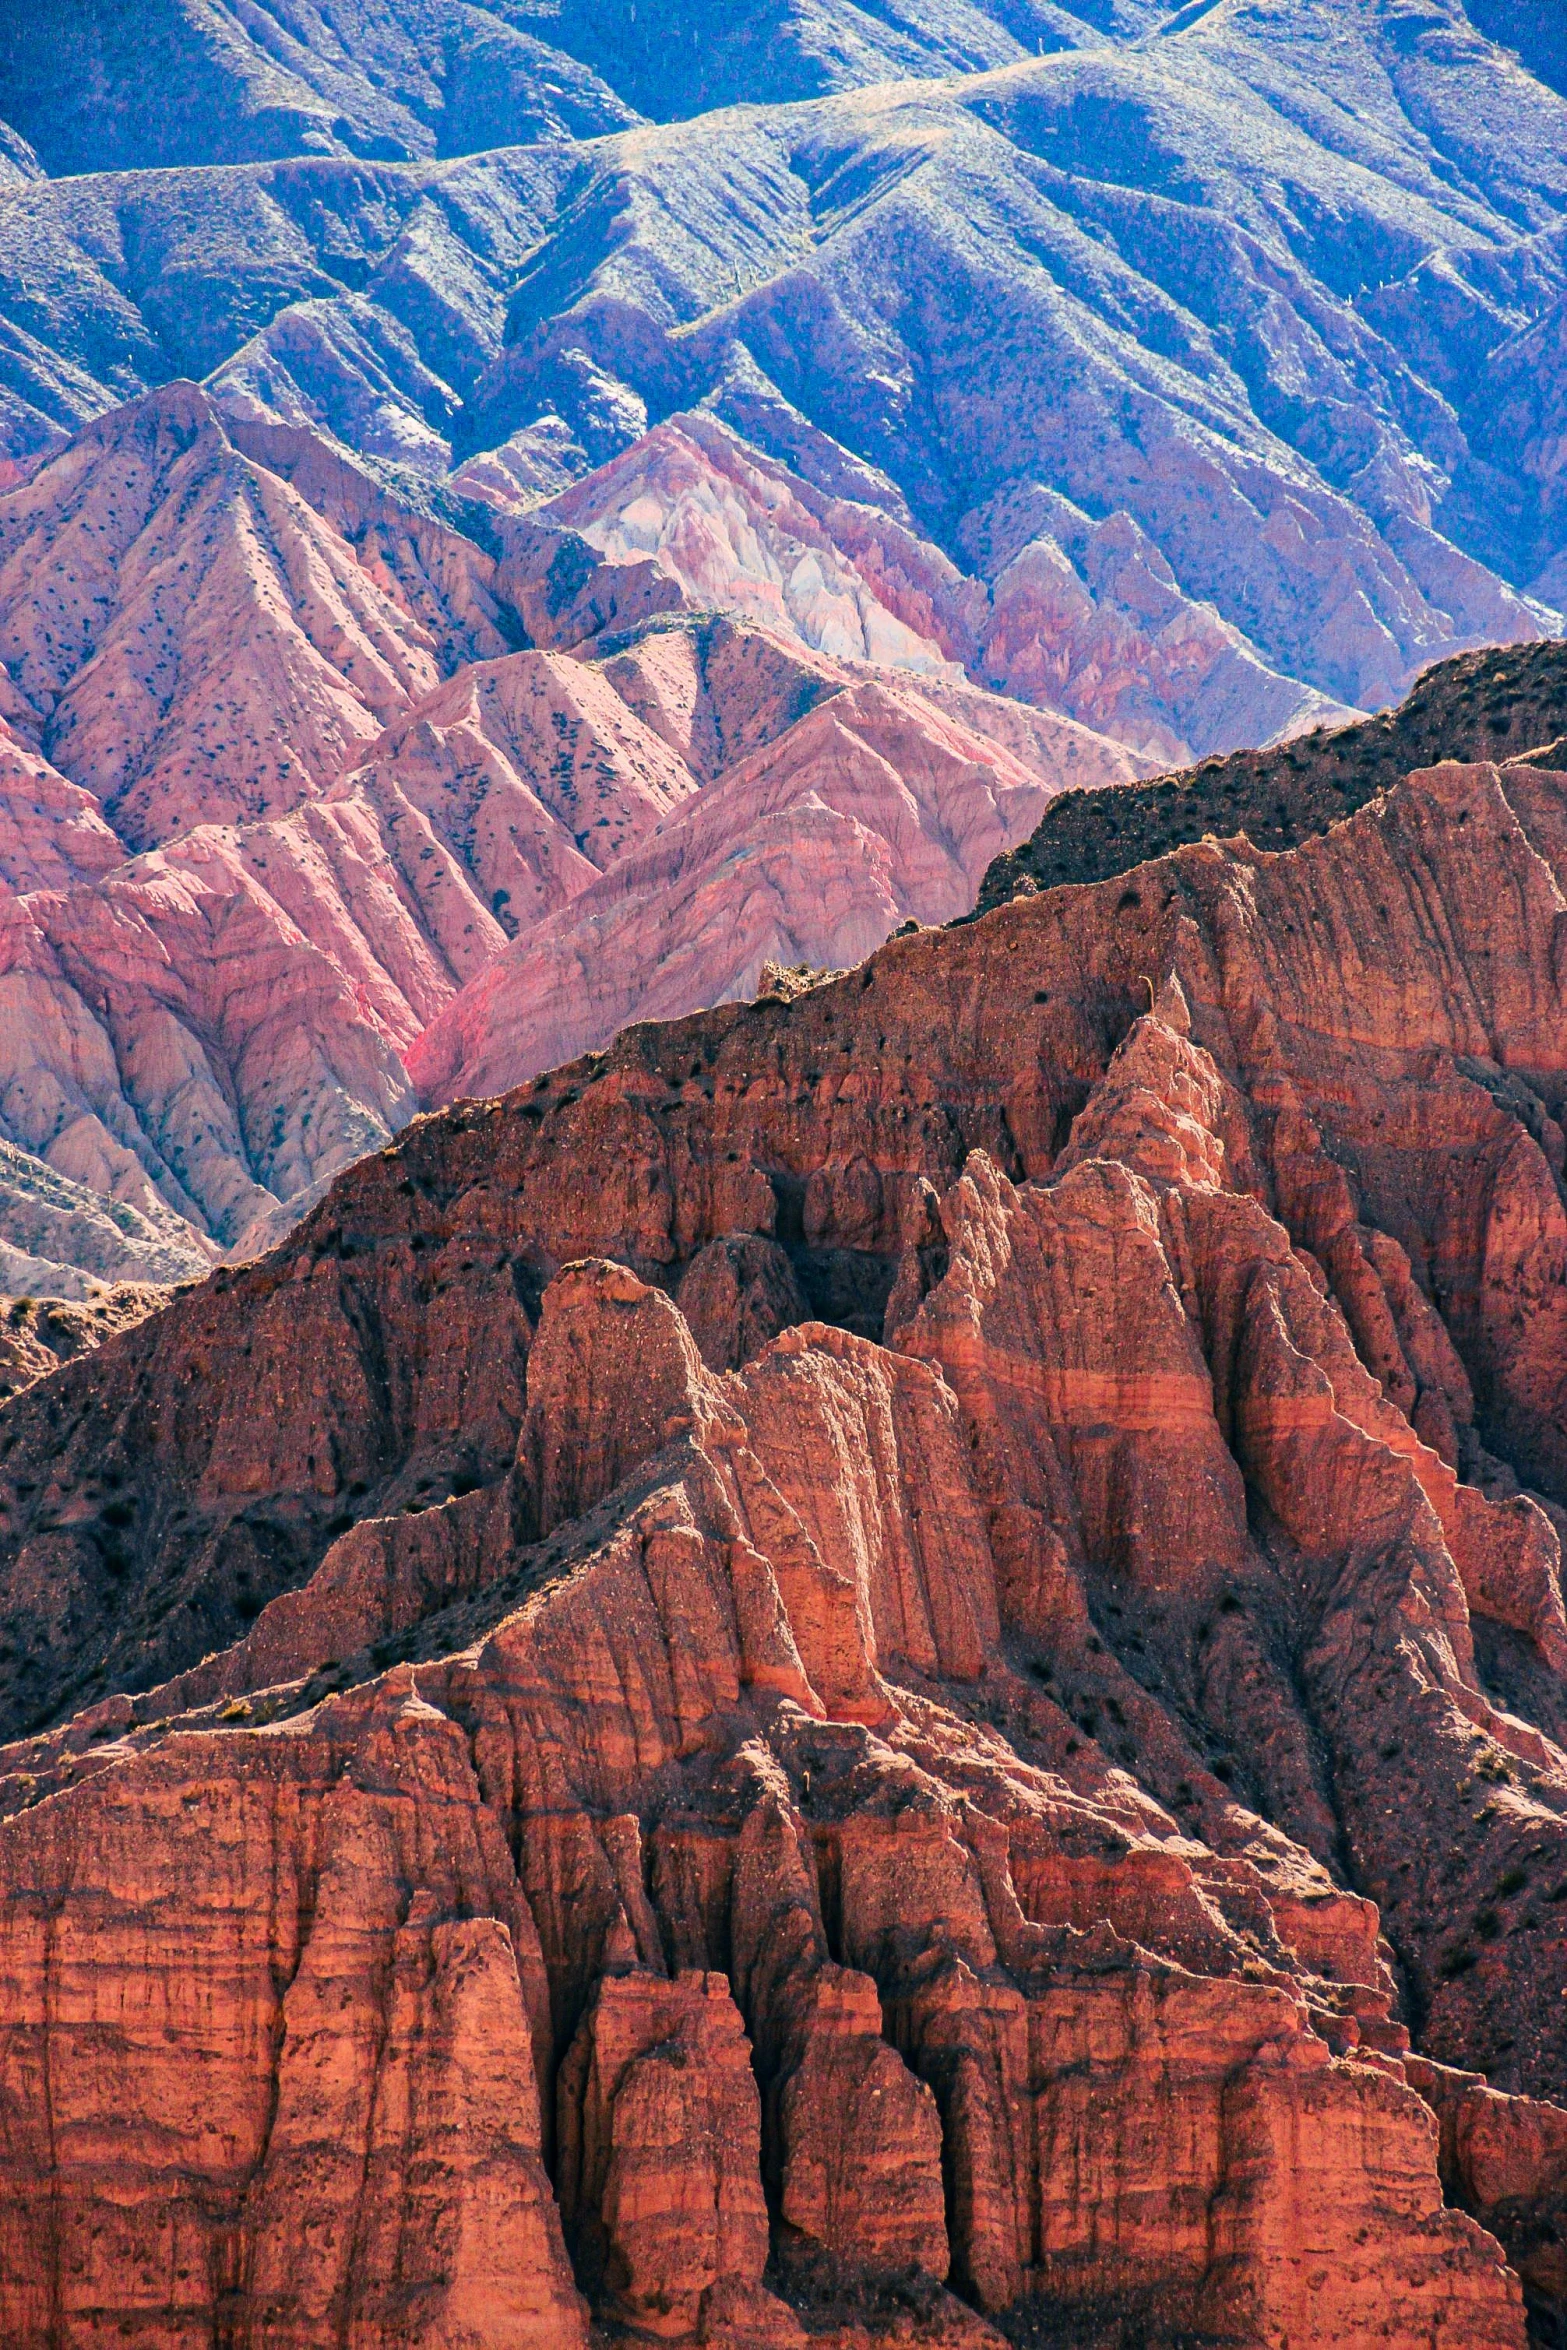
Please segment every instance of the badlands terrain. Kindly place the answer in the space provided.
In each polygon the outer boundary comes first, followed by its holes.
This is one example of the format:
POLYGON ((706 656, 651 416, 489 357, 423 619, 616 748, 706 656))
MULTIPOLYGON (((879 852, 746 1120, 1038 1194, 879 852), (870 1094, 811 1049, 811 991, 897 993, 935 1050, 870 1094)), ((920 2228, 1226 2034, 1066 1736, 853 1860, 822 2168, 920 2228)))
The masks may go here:
MULTIPOLYGON (((1148 769, 1122 742, 977 687, 855 578, 855 616, 897 637, 887 664, 802 643, 782 613, 696 611, 672 575, 644 560, 606 561, 569 529, 522 520, 487 531, 492 549, 401 505, 303 431, 226 425, 198 387, 182 383, 110 413, 0 503, 0 632, 11 710, 0 716, 0 886, 4 889, 0 1120, 23 1161, 0 1165, 4 1241, 27 1260, 10 1285, 58 1292, 60 1263, 90 1277, 164 1280, 198 1274, 223 1249, 251 1250, 343 1165, 389 1138, 420 1105, 412 1054, 423 1044, 429 1099, 446 1098, 454 1043, 426 1040, 431 1023, 514 943, 555 975, 533 988, 528 1020, 493 1041, 508 1077, 609 1038, 626 1020, 754 991, 766 961, 856 962, 904 920, 940 921, 967 910, 990 859, 1027 832, 1055 789, 1120 782, 1148 769)), ((463 1049, 475 1054, 492 1016, 485 1003, 460 1012, 463 1049)), ((887 525, 894 556, 917 544, 887 525)))
POLYGON ((904 923, 951 920, 1061 789, 1127 782, 1357 722, 1466 647, 1556 639, 1567 588, 1561 461, 1567 103, 1553 11, 1394 0, 1083 0, 901 0, 869 10, 846 0, 506 0, 508 4, 158 0, 129 18, 101 0, 54 12, 10 0, 0 24, 0 1113, 3 1279, 19 1293, 188 1278, 285 1232, 340 1169, 455 1093, 511 1084, 647 1018, 754 995, 767 964, 847 967, 904 923))
POLYGON ((472 0, 0 1, 0 2350, 1561 2350, 1567 2282, 1567 47, 1544 0, 472 0))
POLYGON ((0 1411, 1 2338, 14 2343, 724 2343, 1517 2345, 1560 2338, 1567 2161, 1567 1616, 1563 1610, 1567 781, 1549 752, 1426 765, 1282 852, 1208 834, 1097 881, 1020 889, 973 922, 914 931, 834 980, 654 1025, 504 1096, 431 1115, 339 1179, 291 1238, 36 1380, 0 1411))

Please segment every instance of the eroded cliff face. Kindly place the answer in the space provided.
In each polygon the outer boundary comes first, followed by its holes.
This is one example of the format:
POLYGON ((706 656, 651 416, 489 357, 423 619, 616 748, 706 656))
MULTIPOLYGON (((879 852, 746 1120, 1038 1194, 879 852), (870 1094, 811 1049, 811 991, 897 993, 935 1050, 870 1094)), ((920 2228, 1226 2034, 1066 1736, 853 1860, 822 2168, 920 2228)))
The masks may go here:
POLYGON ((1024 898, 965 928, 902 938, 833 985, 648 1029, 507 1099, 434 1116, 345 1177, 287 1246, 58 1371, 0 1413, 5 1727, 0 1763, 0 2337, 21 2344, 585 2344, 590 2325, 723 2346, 983 2342, 1515 2345, 1562 2322, 1557 2222, 1567 2190, 1567 1643, 1558 1545, 1567 1469, 1561 1377, 1567 778, 1538 767, 1439 766, 1285 855, 1201 842, 1106 882, 1024 898))

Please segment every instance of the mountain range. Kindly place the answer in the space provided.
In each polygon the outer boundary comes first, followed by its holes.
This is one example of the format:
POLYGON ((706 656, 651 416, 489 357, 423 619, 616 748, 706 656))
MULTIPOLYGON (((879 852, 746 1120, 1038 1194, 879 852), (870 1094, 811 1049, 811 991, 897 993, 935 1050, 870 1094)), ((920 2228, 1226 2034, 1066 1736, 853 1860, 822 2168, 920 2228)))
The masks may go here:
MULTIPOLYGON (((907 628, 915 669, 848 664, 737 617, 691 615, 676 578, 641 561, 603 562, 582 539, 531 523, 493 533, 497 552, 402 507, 305 433, 224 424, 203 392, 183 384, 112 412, 5 498, 0 516, 0 652, 10 684, 0 1120, 31 1173, 2 1178, 21 1289, 79 1289, 69 1276, 156 1279, 202 1271, 216 1249, 256 1246, 346 1161, 387 1141, 418 1105, 405 1059, 420 1045, 431 1099, 466 1073, 430 1023, 514 945, 558 966, 554 1008, 545 985, 489 1047, 507 1078, 609 1037, 629 1017, 755 988, 764 963, 856 961, 902 920, 943 920, 965 910, 990 859, 1030 827, 1054 787, 1124 780, 1137 763, 1106 737, 975 688, 907 628), (41 1168, 114 1204, 118 1235, 63 1209, 52 1257, 41 1168)), ((459 1015, 465 1036, 490 1017, 489 997, 459 1015)))
POLYGON ((0 0, 0 2347, 40 2350, 1561 2350, 1567 2306, 1567 50, 1559 0, 36 0, 0 0))
POLYGON ((7 725, 4 1136, 28 1180, 0 1179, 0 1233, 36 1290, 189 1272, 280 1230, 336 1168, 454 1089, 513 1082, 625 1023, 756 989, 764 966, 853 962, 902 921, 951 919, 1060 787, 1114 783, 1358 719, 1463 646, 1555 636, 1567 587, 1559 406, 1567 139, 1548 20, 1372 0, 1344 6, 765 6, 268 8, 166 0, 137 18, 80 0, 57 36, 30 7, 0 11, 0 110, 10 125, 0 217, 0 718, 7 725), (47 1237, 38 1203, 61 1182, 76 1192, 47 1237))

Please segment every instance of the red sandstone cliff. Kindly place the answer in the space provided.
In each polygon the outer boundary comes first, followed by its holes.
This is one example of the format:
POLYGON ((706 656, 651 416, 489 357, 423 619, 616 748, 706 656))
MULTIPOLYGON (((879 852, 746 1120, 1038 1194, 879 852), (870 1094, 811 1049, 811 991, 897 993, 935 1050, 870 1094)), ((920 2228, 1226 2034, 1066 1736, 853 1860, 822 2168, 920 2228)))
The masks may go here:
POLYGON ((828 987, 649 1028, 508 1098, 431 1118, 344 1178, 287 1246, 47 1377, 2 1412, 0 1963, 0 2335, 19 2344, 573 2343, 595 2322, 721 2345, 1025 2340, 1499 2346, 1556 2323, 1567 2082, 1567 1763, 1559 1532, 1567 1472, 1560 1364, 1567 778, 1533 767, 1440 766, 1282 856, 1210 839, 1105 882, 1027 897, 968 927, 904 938, 828 987))

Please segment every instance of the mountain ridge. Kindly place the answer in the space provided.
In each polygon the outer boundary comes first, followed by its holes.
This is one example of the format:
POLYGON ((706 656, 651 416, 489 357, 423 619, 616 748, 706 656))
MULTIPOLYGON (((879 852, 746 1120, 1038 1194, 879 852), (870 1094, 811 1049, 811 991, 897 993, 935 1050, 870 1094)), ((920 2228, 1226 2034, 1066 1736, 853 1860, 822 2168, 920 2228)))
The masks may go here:
POLYGON ((25 2341, 35 2241, 68 2252, 67 2325, 168 2207, 169 2154, 200 2183, 187 2225, 239 2242, 247 2301, 302 2341, 332 2305, 411 2343, 431 2308, 494 2324, 501 2278, 529 2280, 506 2322, 531 2350, 588 2338, 589 2309, 697 2339, 801 2350, 817 2317, 866 2350, 893 2309, 924 2350, 976 2350, 1041 2325, 1174 2347, 1193 2327, 1323 2346, 1436 2336, 1514 2350, 1555 2323, 1566 2047, 1555 1890, 1567 1852, 1559 1521, 1567 1452, 1553 1350, 1560 1305, 1561 918, 1567 778, 1544 767, 1432 766, 1292 850, 1197 841, 1123 877, 1017 900, 962 928, 919 932, 806 993, 645 1026, 505 1099, 431 1115, 345 1175, 288 1241, 39 1381, 4 1407, 0 1905, 27 2035, 90 1931, 95 1983, 218 2004, 240 2162, 205 2158, 159 2033, 53 2034, 48 2061, 58 2153, 9 2128, 0 2312, 25 2341), (462 2205, 464 2260, 345 2269, 324 2212, 377 2242, 462 2205), (115 2246, 89 2232, 103 2118, 155 2098, 166 2135, 118 2134, 115 2246), (181 1879, 200 1835, 227 1898, 193 1921, 181 1879), (1217 2258, 1193 2179, 1241 2213, 1217 2258), (506 2082, 505 2126, 467 2083, 506 2082))
POLYGON ((1257 849, 1283 850, 1347 817, 1442 748, 1451 755, 1551 765, 1567 734, 1567 647, 1547 643, 1455 658, 1426 671, 1400 709, 1345 728, 1313 731, 1281 749, 1242 752, 1118 791, 1112 802, 1065 793, 1029 839, 1003 855, 987 873, 974 909, 977 915, 1027 890, 1109 878, 1186 841, 1243 833, 1257 849))
MULTIPOLYGON (((1560 215, 1558 98, 1514 75, 1482 44, 1421 33, 1405 56, 1372 0, 1356 0, 1346 70, 1364 79, 1367 120, 1309 80, 1322 54, 1266 9, 1200 19, 1175 41, 1072 52, 965 81, 740 111, 729 132, 679 124, 582 149, 595 178, 551 233, 574 149, 541 147, 439 167, 246 166, 225 197, 243 237, 207 216, 217 186, 160 181, 183 227, 160 228, 159 332, 178 343, 181 305, 202 322, 178 362, 199 376, 234 365, 251 335, 234 397, 255 402, 262 368, 288 413, 346 435, 378 460, 442 466, 455 428, 462 456, 523 432, 542 462, 597 465, 659 416, 706 397, 797 462, 812 432, 886 472, 891 422, 833 378, 793 384, 780 364, 796 298, 857 352, 845 309, 879 302, 863 253, 865 221, 876 218, 883 252, 929 250, 971 306, 988 298, 948 211, 1029 225, 999 250, 1024 306, 1027 367, 1085 380, 1073 431, 1096 432, 1096 376, 1157 418, 1172 463, 1193 429, 1225 466, 1262 464, 1266 506, 1323 480, 1391 535, 1386 555, 1440 597, 1491 596, 1482 628, 1496 634, 1496 591, 1428 538, 1434 503, 1446 500, 1461 550, 1526 589, 1555 553, 1537 482, 1509 430, 1496 438, 1487 365, 1561 297, 1550 221, 1560 215), (812 146, 851 154, 867 189, 856 213, 824 214, 809 260, 792 241, 818 204, 812 146), (1151 150, 1210 155, 1209 179, 1139 190, 1134 161, 1151 150), (880 122, 894 123, 911 167, 925 121, 952 156, 906 170, 877 154, 880 122), (610 303, 598 349, 599 278, 623 289, 642 323, 619 357, 610 303), (621 155, 636 226, 625 253, 594 249, 617 211, 621 155), (703 238, 682 237, 667 197, 675 174, 685 203, 702 187, 703 238), (1252 179, 1253 150, 1289 156, 1282 201, 1252 179), (1491 116, 1508 124, 1508 193, 1498 153, 1462 126, 1491 116), (308 324, 315 372, 290 387, 304 347, 275 342, 308 324), (1125 124, 1126 157, 1100 137, 1093 124, 1125 124), (530 349, 531 320, 570 331, 530 349)), ((12 280, 4 308, 70 368, 108 368, 99 401, 131 388, 122 369, 155 351, 134 295, 87 257, 113 249, 116 211, 139 204, 133 178, 63 183, 13 197, 12 280)), ((923 430, 902 427, 892 470, 950 551, 965 514, 939 486, 923 430)), ((885 322, 865 347, 869 380, 920 381, 924 366, 885 322)), ((1134 504, 1189 594, 1212 592, 1163 509, 1134 504)), ((67 395, 49 423, 19 377, 18 447, 82 416, 67 395)), ((1023 441, 1008 469, 1047 462, 1046 487, 1073 495, 1061 452, 1023 441)), ((1258 613, 1221 588, 1224 615, 1255 636, 1258 613)), ((932 374, 908 419, 946 396, 932 374)), ((974 416, 989 414, 977 383, 964 391, 974 416)))

